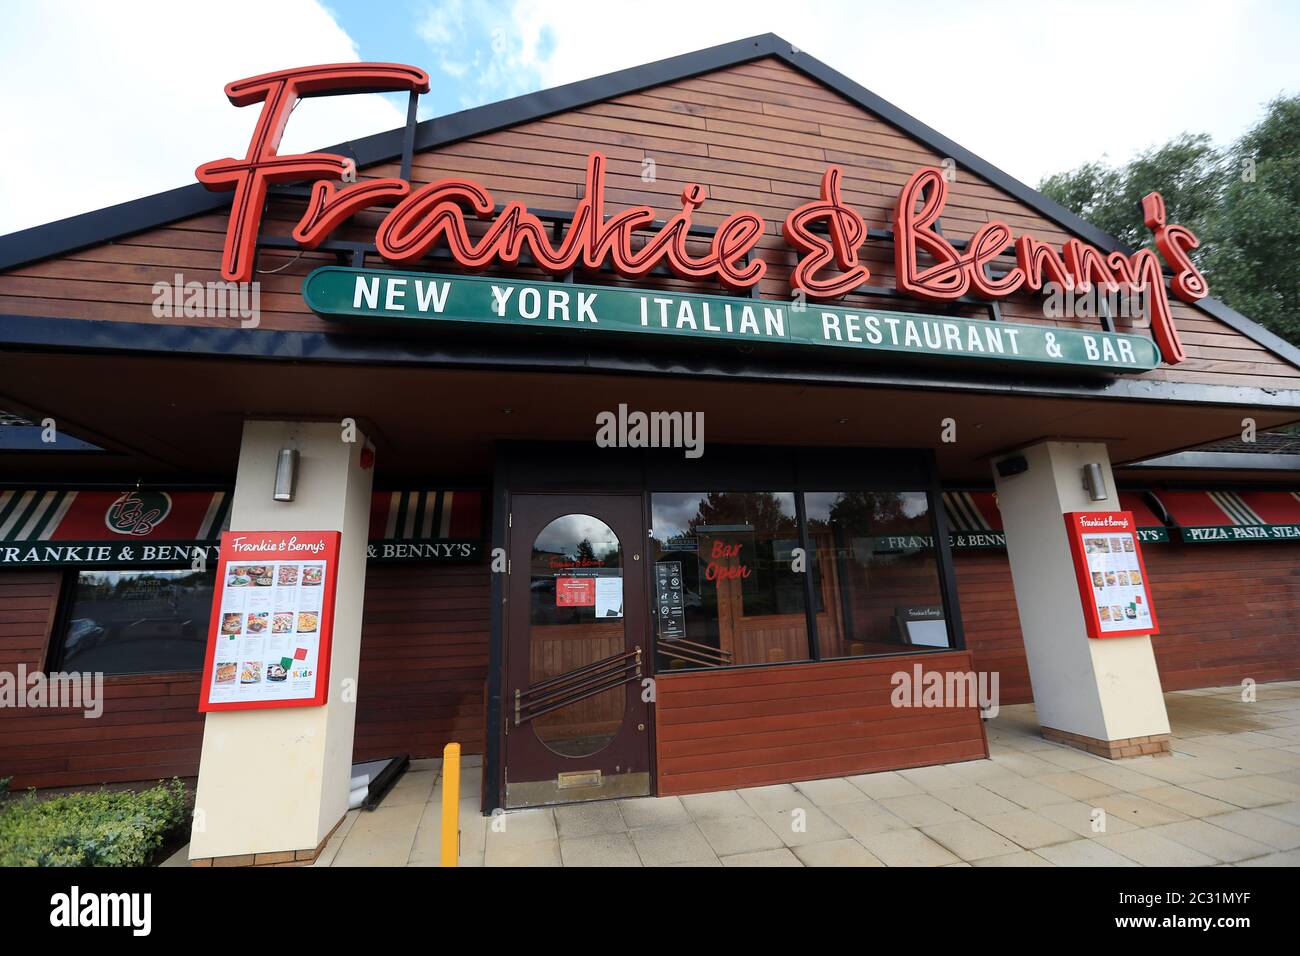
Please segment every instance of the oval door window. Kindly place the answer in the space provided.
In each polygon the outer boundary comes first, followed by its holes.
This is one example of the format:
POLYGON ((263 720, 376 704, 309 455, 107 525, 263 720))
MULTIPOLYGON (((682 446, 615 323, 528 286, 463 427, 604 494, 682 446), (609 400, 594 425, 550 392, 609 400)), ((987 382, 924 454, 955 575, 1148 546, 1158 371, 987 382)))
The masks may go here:
POLYGON ((584 668, 626 651, 622 601, 623 557, 619 538, 607 524, 589 514, 568 514, 551 521, 533 542, 530 575, 530 688, 547 685, 540 695, 555 707, 530 721, 538 738, 550 750, 565 757, 586 757, 601 751, 613 741, 622 723, 626 701, 626 687, 621 685, 593 693, 601 682, 584 682, 584 668))

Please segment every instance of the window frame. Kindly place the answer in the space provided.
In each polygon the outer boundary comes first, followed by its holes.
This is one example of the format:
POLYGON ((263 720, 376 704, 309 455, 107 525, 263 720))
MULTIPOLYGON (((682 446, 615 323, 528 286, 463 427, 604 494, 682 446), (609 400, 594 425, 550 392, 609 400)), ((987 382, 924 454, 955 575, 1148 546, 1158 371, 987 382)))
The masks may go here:
MULTIPOLYGON (((45 673, 65 673, 66 639, 76 598, 79 575, 84 572, 127 572, 192 571, 188 565, 178 566, 173 563, 100 566, 81 565, 64 568, 59 598, 44 657, 45 673)), ((204 659, 201 655, 195 669, 135 671, 103 674, 106 682, 143 682, 202 678, 204 659)), ((204 647, 210 637, 210 621, 204 620, 204 647)), ((215 590, 215 563, 207 570, 214 574, 214 594, 215 590)))
MULTIPOLYGON (((947 653, 966 650, 965 637, 960 616, 946 515, 943 511, 942 483, 932 466, 925 481, 896 480, 888 474, 866 481, 848 482, 837 480, 794 481, 783 486, 765 482, 761 477, 741 483, 706 487, 706 491, 729 493, 761 492, 778 493, 772 488, 783 487, 793 493, 800 546, 807 557, 811 557, 805 496, 809 493, 855 491, 906 491, 925 494, 927 503, 929 530, 934 544, 935 570, 950 645, 944 648, 901 645, 898 651, 849 656, 824 657, 817 623, 815 580, 810 565, 803 575, 809 658, 795 661, 762 662, 674 668, 670 674, 698 673, 747 668, 796 666, 809 664, 947 653)), ((655 494, 680 493, 689 489, 682 487, 667 487, 648 481, 644 494, 647 525, 653 531, 653 498, 655 494)), ((657 612, 653 610, 650 639, 657 671, 659 662, 657 612)), ((690 491, 700 491, 699 483, 690 481, 690 491)), ((650 561, 645 569, 648 574, 654 562, 650 561)), ((845 468, 837 469, 842 476, 845 468)))

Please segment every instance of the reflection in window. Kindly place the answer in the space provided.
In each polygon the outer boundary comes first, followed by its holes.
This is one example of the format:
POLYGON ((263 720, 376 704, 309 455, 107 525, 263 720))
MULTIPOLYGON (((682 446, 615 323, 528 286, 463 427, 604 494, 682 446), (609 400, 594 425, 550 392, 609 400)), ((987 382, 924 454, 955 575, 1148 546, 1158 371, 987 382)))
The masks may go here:
POLYGON ((670 669, 808 660, 809 652, 803 574, 792 570, 793 551, 800 544, 794 494, 767 492, 653 493, 652 497, 653 576, 659 669, 670 669))
POLYGON ((201 671, 212 605, 215 573, 186 570, 97 570, 78 573, 55 669, 63 671, 99 671, 109 675, 201 671))
POLYGON ((848 657, 900 651, 902 646, 949 647, 950 641, 944 613, 926 493, 920 492, 860 492, 806 493, 805 504, 817 610, 816 624, 822 658, 848 657))
POLYGON ((554 752, 566 757, 586 757, 601 751, 614 739, 622 723, 627 691, 622 685, 582 698, 588 688, 573 672, 626 650, 623 616, 623 559, 619 538, 605 522, 586 514, 570 514, 554 519, 539 533, 532 546, 530 576, 530 688, 549 681, 547 696, 560 701, 567 696, 579 698, 529 722, 541 742, 554 752))

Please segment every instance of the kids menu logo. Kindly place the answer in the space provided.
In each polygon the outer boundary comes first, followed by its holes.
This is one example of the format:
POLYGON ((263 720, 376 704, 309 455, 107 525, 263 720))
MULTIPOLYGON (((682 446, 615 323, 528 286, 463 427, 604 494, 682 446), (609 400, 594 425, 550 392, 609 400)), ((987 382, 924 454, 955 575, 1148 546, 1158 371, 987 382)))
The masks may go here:
MULTIPOLYGON (((278 154, 279 139, 299 98, 353 92, 429 92, 429 74, 415 67, 386 63, 352 63, 295 68, 234 81, 224 88, 234 106, 263 104, 244 157, 219 159, 199 166, 195 177, 209 189, 234 192, 222 258, 222 275, 231 282, 251 281, 261 222, 271 184, 310 181, 310 199, 291 236, 304 249, 315 249, 353 215, 371 207, 391 207, 381 219, 373 240, 380 257, 394 264, 415 263, 443 245, 457 264, 469 271, 518 264, 525 251, 536 268, 555 276, 609 266, 624 279, 641 279, 663 265, 681 279, 719 282, 735 292, 752 288, 768 274, 767 263, 755 253, 766 232, 766 219, 752 210, 734 211, 721 220, 705 252, 690 252, 687 242, 696 211, 708 200, 704 186, 690 182, 680 192, 680 211, 658 225, 658 211, 646 205, 610 211, 604 202, 609 161, 599 151, 588 154, 586 176, 569 227, 561 237, 517 200, 500 209, 488 188, 466 177, 447 177, 417 186, 404 179, 387 177, 358 181, 354 159, 329 153, 278 154)), ((1173 319, 1160 260, 1173 271, 1170 288, 1177 298, 1191 303, 1207 295, 1207 284, 1188 256, 1199 242, 1187 228, 1168 223, 1161 194, 1152 192, 1142 200, 1144 218, 1159 251, 1106 252, 1072 238, 1057 249, 996 219, 981 225, 961 248, 938 226, 948 196, 948 181, 941 169, 925 167, 913 174, 902 188, 891 219, 897 290, 918 298, 943 302, 974 295, 991 301, 1052 286, 1083 292, 1097 287, 1111 294, 1124 290, 1149 296, 1153 336, 1166 363, 1176 364, 1186 357, 1173 319), (998 275, 989 267, 1006 254, 1016 262, 998 275)), ((838 299, 867 283, 872 273, 859 254, 869 232, 865 219, 842 198, 844 170, 830 165, 822 177, 819 198, 789 212, 780 233, 799 256, 789 282, 793 296, 822 301, 838 299)))

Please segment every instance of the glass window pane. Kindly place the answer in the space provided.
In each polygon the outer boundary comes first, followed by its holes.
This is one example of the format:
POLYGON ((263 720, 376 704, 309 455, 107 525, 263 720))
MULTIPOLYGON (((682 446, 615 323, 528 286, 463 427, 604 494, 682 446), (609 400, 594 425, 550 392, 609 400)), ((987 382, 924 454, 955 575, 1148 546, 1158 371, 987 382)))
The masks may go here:
POLYGON ((202 669, 213 596, 215 571, 201 572, 186 570, 97 570, 79 572, 64 633, 58 668, 63 671, 127 674, 198 671, 202 669))
POLYGON ((652 504, 658 667, 663 670, 807 660, 809 655, 803 574, 792 570, 793 551, 800 542, 793 492, 694 492, 652 494, 652 504))
POLYGON ((601 751, 613 741, 622 724, 627 689, 621 685, 585 697, 581 694, 594 688, 572 672, 625 651, 622 593, 623 557, 619 538, 605 522, 586 514, 567 514, 552 521, 537 535, 531 551, 530 688, 559 678, 543 696, 581 698, 533 719, 529 724, 542 743, 552 751, 566 757, 586 757, 601 751))
POLYGON ((817 608, 817 627, 822 658, 848 657, 897 652, 904 647, 949 647, 950 639, 944 613, 926 493, 918 491, 872 492, 806 493, 805 503, 817 608))

